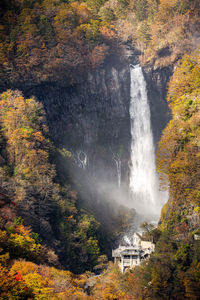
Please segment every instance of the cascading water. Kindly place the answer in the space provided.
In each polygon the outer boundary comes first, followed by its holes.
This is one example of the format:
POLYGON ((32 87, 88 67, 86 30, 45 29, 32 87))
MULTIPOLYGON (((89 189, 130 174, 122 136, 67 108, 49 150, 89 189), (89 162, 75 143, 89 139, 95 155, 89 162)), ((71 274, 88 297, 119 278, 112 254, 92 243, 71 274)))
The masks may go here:
POLYGON ((87 167, 89 162, 88 163, 88 158, 87 153, 83 152, 85 151, 80 150, 75 154, 77 154, 76 161, 77 165, 84 170, 86 170, 87 167))
POLYGON ((163 193, 159 192, 159 185, 155 165, 155 153, 151 128, 150 115, 150 110, 147 95, 146 84, 141 67, 138 65, 134 66, 130 65, 131 85, 130 113, 131 125, 131 133, 132 137, 131 148, 131 157, 130 180, 130 186, 131 198, 134 204, 134 207, 139 213, 151 215, 158 215, 160 211, 159 211, 162 204, 163 193))
POLYGON ((120 189, 121 183, 121 162, 120 157, 117 161, 117 159, 115 160, 117 171, 118 186, 120 189))
POLYGON ((120 189, 121 183, 121 160, 119 156, 119 155, 113 153, 112 150, 111 150, 113 157, 112 157, 116 165, 117 173, 117 180, 118 186, 120 189))

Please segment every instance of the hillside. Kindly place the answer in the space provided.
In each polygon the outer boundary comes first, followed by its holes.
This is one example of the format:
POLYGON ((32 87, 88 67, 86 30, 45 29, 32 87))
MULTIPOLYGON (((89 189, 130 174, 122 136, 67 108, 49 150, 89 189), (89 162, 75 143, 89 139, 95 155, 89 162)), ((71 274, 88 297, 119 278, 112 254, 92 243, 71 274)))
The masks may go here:
POLYGON ((0 212, 0 279, 0 298, 5 299, 158 299, 200 299, 200 101, 200 4, 198 0, 88 0, 84 1, 62 0, 2 0, 0 8, 0 212), (131 136, 129 108, 130 102, 130 75, 129 64, 142 64, 149 100, 154 144, 157 149, 157 170, 160 176, 161 188, 169 191, 169 199, 162 209, 158 227, 146 233, 156 241, 156 250, 146 262, 122 275, 117 267, 110 262, 112 250, 125 235, 134 231, 144 218, 132 208, 129 189, 131 136))
POLYGON ((124 43, 129 43, 141 53, 140 60, 143 64, 151 64, 154 68, 166 66, 177 61, 185 51, 190 51, 196 47, 199 37, 199 13, 200 9, 198 0, 172 0, 168 1, 146 0, 118 0, 56 1, 28 1, 3 0, 1 4, 0 49, 1 72, 0 77, 2 86, 18 86, 22 83, 31 84, 48 81, 60 81, 70 85, 76 83, 85 72, 100 65, 106 58, 109 53, 121 52, 120 45, 124 43))

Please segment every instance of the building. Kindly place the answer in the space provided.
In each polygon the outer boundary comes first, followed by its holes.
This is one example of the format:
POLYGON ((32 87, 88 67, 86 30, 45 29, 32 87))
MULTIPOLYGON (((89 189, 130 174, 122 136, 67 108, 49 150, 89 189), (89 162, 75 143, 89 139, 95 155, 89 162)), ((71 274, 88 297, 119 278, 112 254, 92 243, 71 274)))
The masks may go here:
POLYGON ((200 235, 198 234, 194 234, 194 240, 200 240, 200 235))
POLYGON ((151 253, 155 251, 155 244, 152 242, 143 240, 141 236, 137 233, 135 233, 132 239, 132 243, 129 245, 119 245, 118 249, 112 250, 112 256, 114 259, 114 263, 119 265, 120 268, 123 274, 127 268, 132 268, 141 264, 141 262, 147 259, 151 253))

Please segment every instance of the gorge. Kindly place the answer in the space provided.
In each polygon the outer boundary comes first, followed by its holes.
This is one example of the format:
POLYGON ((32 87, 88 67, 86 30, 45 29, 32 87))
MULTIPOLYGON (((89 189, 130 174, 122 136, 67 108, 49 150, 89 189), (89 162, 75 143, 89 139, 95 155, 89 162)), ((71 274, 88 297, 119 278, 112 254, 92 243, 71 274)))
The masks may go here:
POLYGON ((200 5, 199 0, 8 0, 2 0, 0 6, 0 254, 0 299, 7 299, 134 300, 142 299, 157 300, 200 299, 200 293, 200 129, 200 5), (116 260, 124 259, 131 270, 122 267, 123 275, 112 261, 111 253, 119 244, 123 254, 116 253, 116 260), (138 247, 144 246, 145 254, 132 247, 131 237, 136 230, 135 239, 138 247), (154 247, 149 251, 150 243, 154 247), (143 232, 141 236, 139 226, 143 232))
MULTIPOLYGON (((46 111, 48 124, 51 137, 59 148, 65 148, 71 152, 75 163, 86 171, 83 173, 89 178, 87 183, 89 191, 92 185, 108 198, 114 198, 114 200, 131 207, 129 192, 129 174, 131 139, 131 121, 129 109, 130 103, 130 73, 129 64, 138 61, 137 54, 134 50, 127 45, 122 45, 116 53, 108 56, 107 60, 98 68, 89 73, 73 86, 69 87, 59 86, 59 83, 47 84, 23 88, 24 93, 27 97, 34 96, 43 103, 46 111), (94 184, 89 184, 91 179, 94 184), (83 167, 83 161, 87 162, 83 167)), ((150 104, 151 118, 153 137, 153 142, 156 149, 162 131, 170 117, 168 107, 165 99, 167 82, 171 73, 170 67, 156 70, 148 69, 144 70, 144 74, 147 85, 147 91, 150 104)), ((77 174, 72 168, 72 178, 76 178, 77 174)), ((88 198, 88 194, 82 196, 88 198)), ((78 180, 80 183, 81 179, 79 176, 78 180)))
MULTIPOLYGON (((49 132, 49 136, 57 149, 63 149, 71 153, 70 157, 56 154, 52 159, 56 163, 57 175, 57 180, 64 185, 70 184, 78 192, 77 203, 79 209, 85 209, 94 215, 96 219, 100 224, 104 236, 103 251, 111 258, 111 250, 127 232, 133 232, 137 227, 141 220, 134 207, 129 188, 131 143, 130 100, 130 63, 138 64, 138 53, 132 46, 124 44, 118 46, 117 52, 108 54, 106 61, 99 66, 81 75, 74 84, 70 85, 59 81, 43 82, 39 84, 27 83, 20 85, 14 85, 13 89, 20 89, 26 98, 34 97, 44 105, 49 132)), ((169 117, 167 104, 165 99, 167 82, 171 72, 171 68, 156 69, 144 69, 144 74, 147 85, 147 91, 150 104, 153 141, 156 146, 169 117)), ((61 257, 63 265, 70 264, 64 253, 65 246, 60 244, 61 236, 57 218, 55 227, 54 216, 43 220, 44 225, 42 231, 35 222, 37 214, 32 219, 26 211, 20 210, 24 221, 31 225, 34 231, 38 232, 47 243, 53 245, 56 252, 61 257)), ((73 270, 77 270, 74 260, 71 260, 73 270)))

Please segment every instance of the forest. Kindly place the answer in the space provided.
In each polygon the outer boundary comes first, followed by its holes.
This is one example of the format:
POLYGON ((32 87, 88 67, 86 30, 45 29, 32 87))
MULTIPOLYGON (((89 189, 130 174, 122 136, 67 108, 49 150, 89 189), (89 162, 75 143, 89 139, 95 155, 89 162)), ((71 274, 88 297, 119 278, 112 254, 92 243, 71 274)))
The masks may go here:
POLYGON ((199 0, 193 0, 118 0, 114 1, 98 0, 77 1, 45 0, 29 0, 19 1, 2 0, 1 7, 0 39, 1 85, 12 86, 28 81, 35 82, 62 80, 72 84, 77 81, 78 73, 82 75, 85 69, 94 68, 105 60, 109 51, 115 51, 118 44, 123 41, 130 41, 141 53, 140 61, 144 64, 153 64, 157 66, 163 66, 177 61, 185 51, 189 51, 195 47, 195 40, 198 36, 199 0))
POLYGON ((0 299, 108 299, 119 300, 200 299, 200 237, 200 182, 200 4, 198 0, 87 0, 83 1, 63 0, 2 0, 0 6, 0 280, 0 299), (123 205, 104 201, 99 204, 85 204, 78 189, 82 189, 81 183, 74 184, 66 170, 61 168, 64 161, 68 167, 74 164, 73 152, 56 143, 49 130, 48 111, 45 105, 35 97, 27 97, 22 88, 47 83, 53 86, 57 82, 63 87, 75 88, 86 74, 102 67, 113 53, 123 56, 122 45, 127 45, 136 51, 138 63, 144 68, 154 70, 164 70, 169 67, 172 76, 167 84, 166 99, 170 112, 170 120, 162 133, 157 150, 157 172, 159 173, 161 189, 169 191, 169 200, 162 208, 158 226, 145 233, 156 243, 156 250, 147 261, 123 274, 111 260, 111 250, 138 219, 138 212, 123 205))

